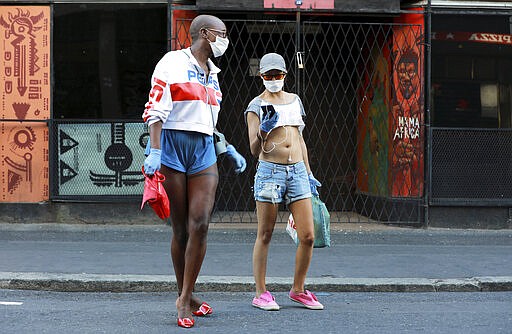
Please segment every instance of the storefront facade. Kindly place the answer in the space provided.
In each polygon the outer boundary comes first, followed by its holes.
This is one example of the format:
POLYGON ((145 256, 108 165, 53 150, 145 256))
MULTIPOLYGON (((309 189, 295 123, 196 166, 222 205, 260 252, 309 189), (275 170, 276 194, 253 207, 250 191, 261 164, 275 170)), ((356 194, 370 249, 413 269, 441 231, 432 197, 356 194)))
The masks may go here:
MULTIPOLYGON (((510 158, 510 99, 507 68, 508 33, 500 28, 476 31, 477 36, 468 35, 464 24, 457 26, 455 41, 451 41, 452 15, 464 16, 429 2, 375 1, 226 1, 213 7, 210 1, 34 1, 28 5, 14 2, 0 6, 1 26, 6 42, 1 51, 4 63, 2 108, 2 170, 3 204, 44 202, 46 206, 80 203, 135 203, 140 200, 143 180, 140 173, 147 130, 140 120, 154 64, 170 49, 177 49, 189 46, 187 33, 190 20, 199 13, 212 13, 222 18, 228 27, 231 47, 217 62, 222 69, 221 85, 224 103, 218 126, 248 159, 249 167, 244 177, 234 177, 221 157, 219 164, 221 175, 214 220, 255 222, 251 185, 256 162, 249 154, 243 111, 248 102, 262 90, 256 66, 265 52, 280 52, 290 66, 285 88, 301 96, 307 111, 305 138, 309 145, 311 165, 322 182, 321 195, 331 212, 333 222, 373 222, 443 226, 450 225, 444 218, 467 209, 494 212, 494 223, 509 224, 507 215, 502 222, 497 216, 511 207, 510 178, 512 166, 500 163, 501 171, 489 167, 501 160, 482 161, 489 156, 465 162, 480 163, 480 169, 496 172, 476 182, 491 182, 496 192, 472 193, 470 188, 461 187, 466 176, 453 177, 461 158, 439 147, 455 149, 461 135, 473 138, 460 148, 475 153, 482 144, 500 143, 496 151, 502 159, 510 158), (471 105, 472 109, 463 115, 450 104, 452 97, 463 106, 471 105), (483 66, 487 47, 494 48, 492 65, 483 66), (483 127, 499 134, 489 140, 483 127), (480 110, 476 110, 477 101, 469 99, 478 93, 480 110), (459 68, 461 64, 468 64, 470 72, 459 68), (503 42, 484 43, 485 38, 503 42)), ((481 175, 477 167, 472 175, 481 175)))
POLYGON ((512 106, 511 102, 512 80, 512 4, 508 1, 432 1, 432 61, 431 88, 430 171, 428 192, 430 213, 429 224, 441 227, 449 222, 456 226, 482 226, 505 227, 510 226, 512 217, 512 106))

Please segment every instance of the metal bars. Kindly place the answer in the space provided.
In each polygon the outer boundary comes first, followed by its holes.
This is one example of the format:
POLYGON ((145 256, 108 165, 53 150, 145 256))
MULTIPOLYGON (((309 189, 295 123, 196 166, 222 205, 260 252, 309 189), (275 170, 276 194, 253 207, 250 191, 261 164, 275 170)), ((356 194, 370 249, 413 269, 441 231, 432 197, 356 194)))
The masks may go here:
MULTIPOLYGON (((422 158, 423 142, 394 141, 395 128, 400 126, 405 129, 398 136, 408 136, 415 130, 418 137, 424 133, 420 108, 414 116, 404 114, 412 109, 412 100, 405 99, 397 100, 393 80, 398 57, 406 53, 408 46, 403 40, 412 40, 415 46, 422 35, 409 25, 305 22, 298 29, 294 21, 225 20, 229 33, 231 45, 225 55, 217 60, 222 71, 220 80, 224 98, 218 127, 247 159, 249 167, 242 176, 233 175, 228 161, 219 163, 221 177, 213 221, 255 221, 255 205, 252 193, 253 178, 257 162, 256 158, 250 156, 244 112, 251 99, 262 92, 263 86, 258 73, 259 58, 269 52, 278 52, 285 58, 288 68, 285 90, 300 94, 307 112, 305 136, 309 150, 310 163, 315 174, 323 184, 319 193, 331 212, 332 222, 359 222, 371 220, 398 223, 421 223, 423 173, 417 180, 396 177, 394 160, 404 159, 406 153, 417 158, 403 160, 400 167, 409 171, 418 168, 418 159, 422 158), (303 44, 304 68, 298 69, 296 47, 297 33, 303 44), (368 126, 369 122, 375 122, 375 127, 368 126), (297 91, 301 79, 301 92, 297 91)), ((408 83, 411 76, 422 76, 418 66, 407 75, 408 83)), ((279 220, 286 220, 288 215, 284 209, 280 211, 279 220)), ((186 27, 185 22, 177 22, 177 31, 186 27)), ((422 93, 421 83, 417 83, 418 94, 422 93)), ((422 57, 421 50, 415 56, 422 57)))
MULTIPOLYGON (((420 222, 421 216, 422 179, 413 177, 413 173, 419 173, 419 162, 422 156, 423 144, 419 139, 423 137, 422 110, 418 108, 420 98, 406 98, 398 94, 400 87, 398 75, 400 59, 416 46, 421 35, 414 26, 385 24, 327 23, 305 23, 304 29, 305 59, 305 88, 303 99, 309 114, 307 123, 309 127, 310 161, 318 176, 325 184, 321 194, 329 209, 340 214, 339 220, 351 222, 372 219, 385 222, 420 222), (404 172, 409 177, 403 178, 404 172)), ((411 80, 423 74, 418 66, 421 49, 417 48, 415 65, 406 76, 408 85, 414 86, 416 97, 422 92, 421 82, 411 80)))
POLYGON ((432 128, 432 175, 430 204, 437 205, 447 205, 508 206, 512 205, 512 129, 494 129, 432 128))

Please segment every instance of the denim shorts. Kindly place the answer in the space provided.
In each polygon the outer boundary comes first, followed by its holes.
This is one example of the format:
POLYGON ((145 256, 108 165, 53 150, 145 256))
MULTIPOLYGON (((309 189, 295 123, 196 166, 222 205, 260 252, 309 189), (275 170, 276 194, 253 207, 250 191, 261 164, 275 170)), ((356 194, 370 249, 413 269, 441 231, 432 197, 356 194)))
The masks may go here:
POLYGON ((213 137, 208 135, 197 132, 162 129, 161 138, 161 163, 166 166, 183 173, 190 174, 194 174, 206 169, 216 163, 217 159, 213 143, 213 137))
POLYGON ((254 197, 256 201, 273 203, 275 204, 284 202, 287 205, 295 201, 306 198, 310 198, 312 196, 309 183, 307 171, 303 161, 288 165, 278 164, 259 160, 254 182, 254 197))

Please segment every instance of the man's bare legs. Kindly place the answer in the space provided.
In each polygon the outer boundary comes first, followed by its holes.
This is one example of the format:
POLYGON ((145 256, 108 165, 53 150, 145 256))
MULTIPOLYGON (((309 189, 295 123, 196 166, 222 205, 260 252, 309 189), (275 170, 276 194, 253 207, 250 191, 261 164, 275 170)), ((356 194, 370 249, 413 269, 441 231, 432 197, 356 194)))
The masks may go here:
POLYGON ((194 311, 199 307, 200 301, 192 296, 193 291, 206 251, 207 232, 211 213, 213 209, 218 181, 217 165, 215 164, 205 170, 189 176, 162 165, 162 171, 166 178, 164 185, 168 194, 171 206, 171 217, 173 232, 173 237, 171 243, 171 254, 178 286, 179 296, 176 302, 179 318, 191 318, 194 311))

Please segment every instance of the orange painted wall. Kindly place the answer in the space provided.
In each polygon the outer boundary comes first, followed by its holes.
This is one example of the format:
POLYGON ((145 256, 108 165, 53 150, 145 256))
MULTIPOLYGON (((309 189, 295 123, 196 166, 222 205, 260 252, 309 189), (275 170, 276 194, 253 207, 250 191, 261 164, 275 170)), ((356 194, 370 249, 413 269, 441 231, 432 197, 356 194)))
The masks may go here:
POLYGON ((374 46, 367 56, 372 60, 367 62, 363 78, 358 91, 358 97, 360 108, 358 115, 357 167, 357 188, 358 192, 384 197, 390 195, 391 174, 389 164, 390 139, 389 132, 389 116, 391 109, 391 73, 392 63, 388 40, 378 40, 367 44, 374 46))
POLYGON ((425 76, 424 67, 424 17, 422 13, 414 14, 408 13, 400 16, 395 22, 409 24, 414 26, 398 26, 394 28, 393 41, 393 67, 392 86, 393 90, 392 109, 390 124, 390 132, 392 143, 391 156, 390 160, 392 165, 392 197, 423 197, 424 175, 424 140, 425 136, 424 121, 424 80, 425 76))
POLYGON ((51 93, 50 78, 50 6, 0 6, 0 33, 2 37, 0 41, 0 103, 1 107, 0 130, 0 161, 1 171, 0 184, 2 189, 0 202, 41 202, 49 199, 48 128, 46 122, 33 122, 50 118, 51 93), (18 120, 22 122, 6 120, 18 120))
POLYGON ((187 10, 173 10, 172 35, 173 33, 172 39, 171 50, 177 50, 186 48, 191 45, 191 41, 189 33, 191 21, 198 15, 195 11, 187 10))
POLYGON ((399 24, 394 26, 391 41, 391 50, 387 49, 388 40, 370 44, 382 48, 382 54, 370 52, 371 61, 369 61, 366 70, 373 74, 371 78, 365 77, 358 93, 361 108, 358 114, 358 143, 357 152, 358 162, 357 187, 359 192, 380 196, 389 196, 399 198, 415 198, 423 196, 424 178, 424 96, 424 18, 423 14, 406 13, 395 20, 399 24))

